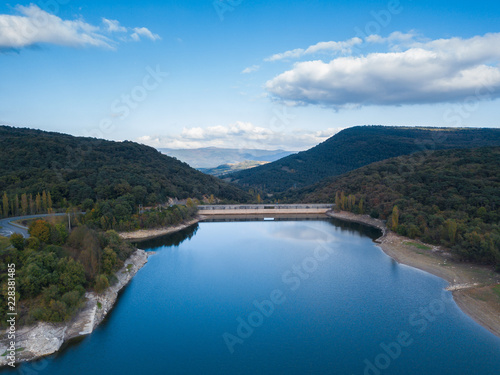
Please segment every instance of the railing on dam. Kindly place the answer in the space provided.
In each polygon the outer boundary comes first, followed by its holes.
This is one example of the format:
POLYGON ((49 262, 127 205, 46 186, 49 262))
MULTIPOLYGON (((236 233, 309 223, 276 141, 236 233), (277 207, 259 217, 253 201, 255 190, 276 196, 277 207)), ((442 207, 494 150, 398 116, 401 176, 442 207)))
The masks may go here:
POLYGON ((294 213, 324 213, 332 209, 334 205, 332 204, 241 204, 237 205, 202 205, 198 206, 201 215, 238 214, 254 214, 279 213, 283 214, 294 213))

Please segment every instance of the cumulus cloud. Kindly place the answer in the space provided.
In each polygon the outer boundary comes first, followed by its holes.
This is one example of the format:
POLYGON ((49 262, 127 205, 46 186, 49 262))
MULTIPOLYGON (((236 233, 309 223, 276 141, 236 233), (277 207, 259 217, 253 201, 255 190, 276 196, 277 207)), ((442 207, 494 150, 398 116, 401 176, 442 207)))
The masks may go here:
POLYGON ((344 41, 336 41, 320 42, 305 49, 300 49, 302 48, 287 51, 282 53, 275 54, 265 59, 265 61, 276 61, 286 59, 294 59, 299 58, 306 55, 316 54, 321 52, 340 53, 346 54, 351 52, 353 46, 363 43, 363 40, 357 37, 344 41))
POLYGON ((228 148, 255 148, 272 150, 276 149, 299 150, 307 149, 325 140, 342 129, 330 129, 314 132, 302 130, 288 131, 280 131, 256 126, 247 122, 237 122, 227 126, 221 126, 184 128, 180 134, 167 136, 151 136, 147 135, 137 139, 138 142, 159 148, 178 148, 182 149, 189 148, 215 147, 228 148))
POLYGON ((102 25, 94 25, 87 23, 81 19, 71 20, 64 20, 41 9, 35 5, 26 6, 19 5, 14 8, 18 14, 12 15, 0 14, 0 50, 19 49, 41 44, 51 44, 74 47, 82 47, 89 46, 114 49, 118 43, 118 39, 113 38, 113 34, 131 32, 130 39, 134 34, 145 36, 153 40, 160 38, 145 28, 139 28, 129 29, 120 25, 119 21, 102 18, 102 25))
POLYGON ((316 104, 330 106, 337 108, 370 105, 393 105, 450 102, 463 100, 469 96, 494 99, 500 96, 500 49, 494 47, 500 45, 500 33, 478 36, 468 39, 456 38, 444 39, 422 42, 415 41, 412 35, 399 33, 386 38, 369 37, 371 42, 392 43, 402 51, 377 52, 359 56, 338 57, 328 62, 318 60, 296 63, 292 69, 277 76, 266 83, 266 89, 277 98, 293 104, 316 104))

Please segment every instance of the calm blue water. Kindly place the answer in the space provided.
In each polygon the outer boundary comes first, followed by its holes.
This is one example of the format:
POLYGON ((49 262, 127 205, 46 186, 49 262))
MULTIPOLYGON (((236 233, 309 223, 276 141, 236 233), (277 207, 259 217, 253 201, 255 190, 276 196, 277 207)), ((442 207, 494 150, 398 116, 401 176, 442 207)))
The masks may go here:
POLYGON ((157 252, 126 288, 108 319, 92 334, 53 357, 3 373, 66 375, 104 374, 355 374, 496 375, 500 373, 500 340, 475 323, 458 309, 448 292, 443 292, 446 282, 429 274, 395 263, 371 242, 378 232, 360 226, 329 221, 251 222, 202 223, 186 232, 140 245, 157 252))

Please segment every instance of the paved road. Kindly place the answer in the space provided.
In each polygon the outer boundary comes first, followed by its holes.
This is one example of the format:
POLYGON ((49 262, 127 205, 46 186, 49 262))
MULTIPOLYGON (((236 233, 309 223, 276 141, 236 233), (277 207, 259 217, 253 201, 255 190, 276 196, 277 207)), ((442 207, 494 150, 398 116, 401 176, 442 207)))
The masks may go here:
POLYGON ((8 218, 0 220, 0 236, 9 237, 11 234, 16 233, 22 234, 26 238, 30 237, 29 236, 27 228, 11 222, 26 219, 43 217, 52 216, 63 216, 67 213, 55 213, 53 214, 43 214, 35 215, 23 216, 8 218))

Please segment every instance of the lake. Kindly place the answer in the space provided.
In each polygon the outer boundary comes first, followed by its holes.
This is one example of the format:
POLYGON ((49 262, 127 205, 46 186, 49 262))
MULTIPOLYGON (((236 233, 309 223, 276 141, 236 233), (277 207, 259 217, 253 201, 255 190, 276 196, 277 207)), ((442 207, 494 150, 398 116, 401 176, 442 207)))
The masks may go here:
POLYGON ((70 345, 61 353, 34 363, 19 365, 17 370, 0 372, 4 374, 96 375, 157 374, 410 374, 491 375, 500 373, 500 340, 463 313, 444 289, 448 285, 444 280, 416 269, 398 264, 380 250, 373 241, 381 233, 376 229, 334 220, 284 221, 204 222, 172 235, 139 244, 140 248, 156 252, 125 289, 107 319, 90 336, 70 345))

